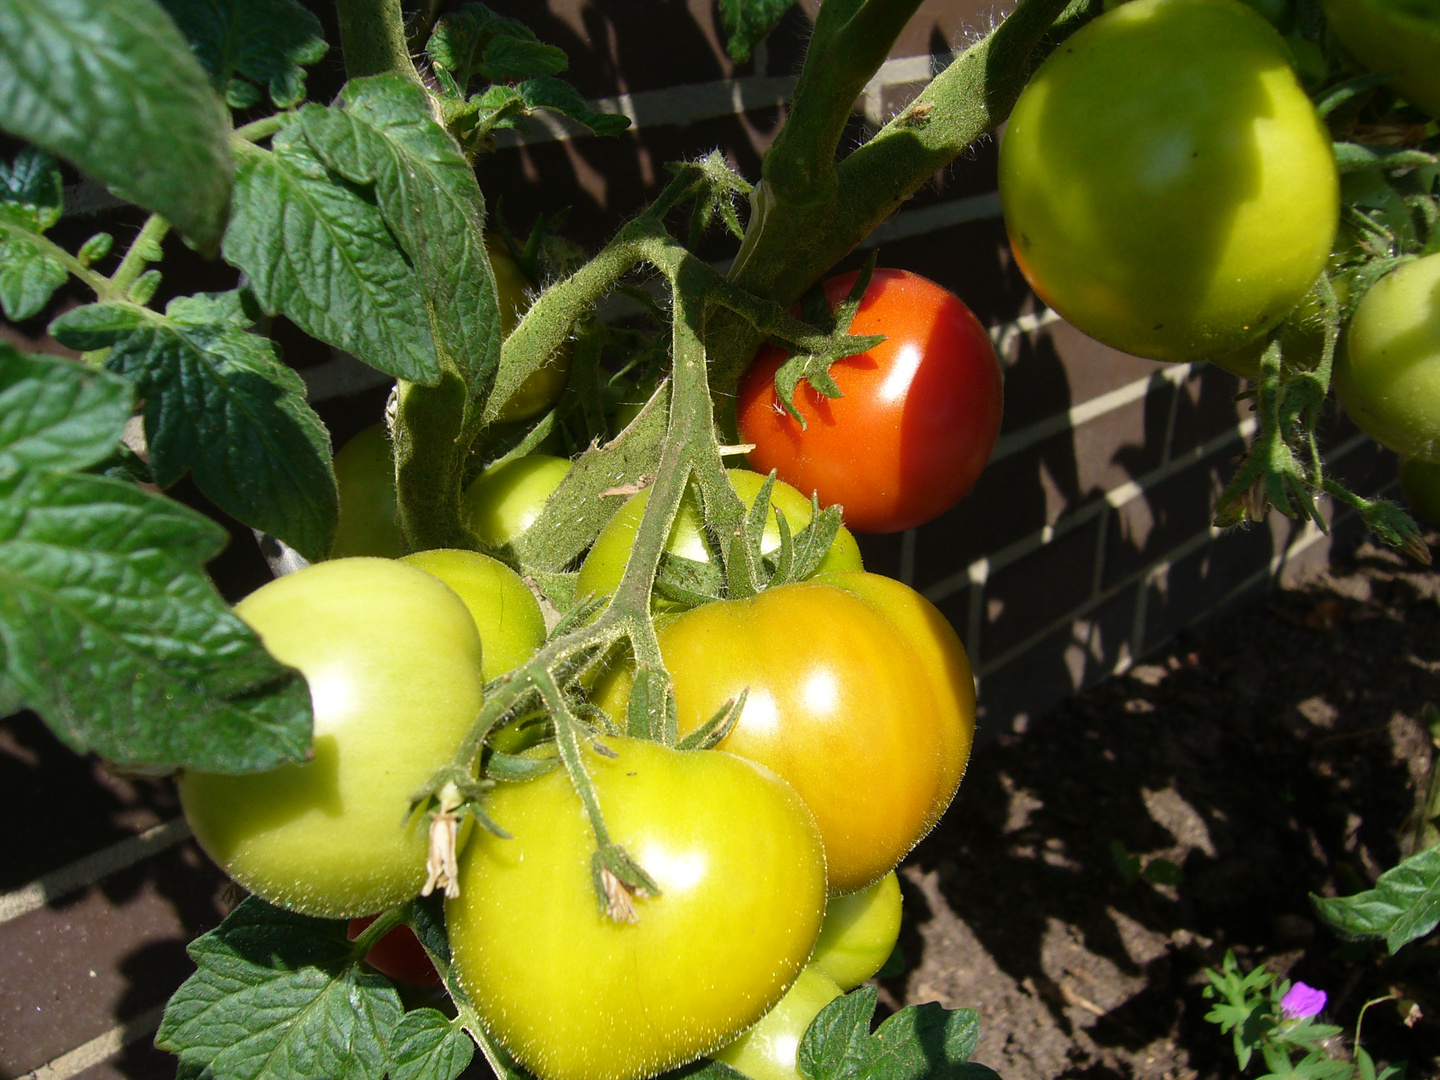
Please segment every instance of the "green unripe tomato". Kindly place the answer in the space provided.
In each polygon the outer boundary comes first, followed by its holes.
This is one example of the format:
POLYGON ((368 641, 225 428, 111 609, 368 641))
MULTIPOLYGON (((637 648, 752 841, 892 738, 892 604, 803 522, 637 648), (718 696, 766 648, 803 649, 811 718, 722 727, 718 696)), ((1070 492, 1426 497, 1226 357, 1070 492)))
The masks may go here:
POLYGON ((514 570, 495 559, 468 550, 437 549, 411 554, 401 560, 438 578, 453 590, 465 604, 474 619, 481 639, 483 656, 482 675, 486 684, 528 660, 544 642, 546 635, 544 619, 537 599, 514 570))
POLYGON ((819 939, 809 965, 830 977, 841 990, 848 991, 860 985, 880 970, 893 952, 901 927, 902 899, 896 873, 892 871, 873 884, 855 893, 829 898, 819 939))
POLYGON ((1336 360, 1333 385, 1340 403, 1358 427, 1375 440, 1403 456, 1440 463, 1440 253, 1405 264, 1376 283, 1360 301, 1344 339, 1345 346, 1336 360))
POLYGON ((1399 477, 1404 498, 1418 519, 1433 527, 1440 528, 1440 464, 1419 461, 1412 459, 1402 459, 1399 466, 1399 477))
POLYGON ((406 816, 412 797, 452 756, 481 709, 481 641, 465 604, 439 580, 404 563, 374 558, 352 558, 319 563, 266 584, 239 603, 235 612, 258 633, 273 656, 307 676, 314 710, 313 760, 246 776, 184 772, 177 781, 184 814, 205 852, 245 888, 274 904, 311 915, 329 918, 367 916, 416 896, 426 878, 427 822, 419 815, 406 816))
MULTIPOLYGON (((651 493, 648 488, 630 497, 604 526, 582 564, 576 584, 577 595, 610 595, 619 585, 651 493)), ((771 508, 760 546, 765 553, 779 549, 780 536, 775 510, 783 512, 793 536, 808 525, 811 518, 811 501, 790 485, 777 480, 771 493, 771 508)), ((666 550, 677 556, 708 563, 710 556, 702 534, 703 521, 692 491, 687 491, 669 535, 666 550)), ((863 569, 859 547, 850 531, 842 525, 816 573, 863 569)), ((728 469, 730 481, 747 508, 752 506, 766 478, 749 470, 728 469)), ((661 611, 679 606, 657 597, 654 606, 661 611)))
POLYGON ((617 921, 598 909, 591 870, 596 838, 572 783, 563 768, 531 781, 499 784, 487 796, 485 810, 513 839, 477 830, 460 858, 459 896, 445 906, 455 972, 491 1034, 541 1080, 639 1080, 692 1060, 733 1040, 774 1006, 805 966, 824 914, 825 862, 813 821, 793 789, 766 769, 723 752, 672 750, 644 740, 609 736, 582 741, 581 752, 611 837, 657 882, 659 896, 633 896, 634 922, 617 921), (594 749, 601 740, 612 757, 594 749))
MULTIPOLYGON (((497 420, 503 423, 529 420, 554 405, 567 386, 574 351, 567 342, 525 380, 499 411, 497 420)), ((530 306, 529 291, 533 284, 509 254, 502 239, 497 234, 485 234, 485 244, 495 276, 499 300, 502 334, 508 337, 530 306)))
POLYGON ((389 438, 384 424, 377 424, 363 430, 349 440, 335 456, 334 463, 339 501, 339 518, 331 559, 361 555, 397 559, 403 552, 403 542, 398 520, 395 468, 389 438))
POLYGON ((1016 101, 999 152, 999 185, 1008 235, 1017 263, 1040 298, 1079 329, 1116 349, 1162 361, 1189 361, 1226 353, 1266 334, 1302 298, 1326 264, 1339 216, 1339 182, 1330 137, 1294 72, 1285 41, 1255 10, 1235 0, 1131 0, 1082 27, 1044 62, 1016 101))
POLYGON ((1403 98, 1434 116, 1440 116, 1440 8, 1431 0, 1323 0, 1324 9, 1333 35, 1365 66, 1376 72, 1396 73, 1389 85, 1403 98))
POLYGON ((502 548, 512 542, 532 524, 542 511, 546 501, 568 474, 572 464, 568 459, 533 453, 491 468, 472 481, 463 496, 462 513, 477 537, 493 548, 502 548))
POLYGON ((822 1009, 842 992, 836 983, 812 964, 804 969, 794 984, 776 1006, 739 1039, 711 1057, 734 1068, 753 1080, 803 1080, 796 1064, 798 1046, 806 1030, 822 1009))

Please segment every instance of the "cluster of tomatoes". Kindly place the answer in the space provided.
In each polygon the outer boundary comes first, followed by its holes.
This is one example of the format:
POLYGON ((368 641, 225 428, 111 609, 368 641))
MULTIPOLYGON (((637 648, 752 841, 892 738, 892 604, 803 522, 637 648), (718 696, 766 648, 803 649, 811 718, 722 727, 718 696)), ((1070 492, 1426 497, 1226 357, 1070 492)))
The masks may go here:
MULTIPOLYGON (((489 824, 462 834, 456 884, 445 910, 451 969, 493 1037, 542 1080, 630 1080, 711 1055, 757 1080, 797 1080, 795 1053, 803 1031, 830 1000, 875 974, 891 954, 901 922, 896 865, 945 812, 967 764, 974 729, 975 687, 963 646, 941 613, 906 585, 864 571, 855 537, 843 525, 810 575, 750 596, 687 607, 656 593, 652 608, 682 743, 733 702, 744 702, 727 733, 710 749, 683 750, 598 730, 582 732, 577 754, 605 825, 599 834, 544 716, 525 715, 490 733, 486 753, 525 757, 539 776, 497 783, 482 798, 489 824), (607 843, 619 847, 649 879, 643 888, 621 883, 599 857, 607 843)), ((375 914, 412 900, 427 880, 429 818, 411 802, 456 755, 478 715, 486 685, 528 662, 547 638, 538 598, 510 566, 470 550, 402 552, 391 451, 383 425, 354 437, 336 457, 342 517, 333 557, 263 586, 235 608, 277 658, 306 674, 314 707, 314 759, 252 776, 187 773, 178 781, 184 810, 201 845, 239 883, 265 900, 314 916, 350 919, 353 938, 375 914)), ((876 272, 850 332, 886 334, 884 345, 835 367, 842 398, 796 392, 800 424, 774 400, 775 355, 762 355, 741 392, 740 425, 762 468, 776 468, 864 529, 904 528, 948 508, 976 478, 999 432, 1000 367, 983 328, 954 296, 912 273, 876 272)), ((467 524, 486 545, 503 551, 527 528, 571 467, 566 459, 533 453, 484 471, 463 495, 467 524)), ((596 538, 576 576, 576 596, 604 597, 617 589, 651 494, 647 488, 628 497, 596 538)), ((763 558, 812 523, 813 503, 798 487, 735 468, 729 481, 748 508, 765 493, 770 510, 758 545, 763 558)), ((368 952, 368 963, 396 977, 438 988, 444 982, 411 931, 400 925, 368 952)), ((634 681, 633 663, 621 655, 570 687, 623 726, 634 681)), ((698 503, 687 493, 666 542, 671 555, 703 564, 714 558, 698 503)), ((503 285, 514 265, 497 249, 491 256, 503 285)), ((830 283, 832 303, 847 295, 854 278, 830 283)), ((534 388, 542 409, 559 384, 534 388)))

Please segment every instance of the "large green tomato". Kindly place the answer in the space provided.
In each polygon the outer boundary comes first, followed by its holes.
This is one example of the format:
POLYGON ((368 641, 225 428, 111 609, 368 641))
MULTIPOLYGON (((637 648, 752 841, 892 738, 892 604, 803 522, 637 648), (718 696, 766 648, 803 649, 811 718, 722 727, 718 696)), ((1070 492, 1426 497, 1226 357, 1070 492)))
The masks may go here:
POLYGON ((339 520, 330 558, 339 558, 359 555, 396 558, 403 554, 403 540, 398 520, 395 468, 388 434, 383 423, 366 428, 350 439, 335 456, 334 463, 339 501, 339 520))
POLYGON ((1372 71, 1395 74, 1389 85, 1406 100, 1435 116, 1440 116, 1440 7, 1431 0, 1322 0, 1332 34, 1359 60, 1372 71))
MULTIPOLYGON (((650 488, 631 496, 604 526, 583 562, 576 583, 576 596, 613 594, 621 579, 650 497, 650 488)), ((770 512, 761 541, 762 552, 773 552, 781 546, 776 511, 783 512, 793 536, 808 525, 811 518, 811 500, 789 485, 777 480, 772 490, 770 512)), ((687 491, 667 540, 667 552, 702 563, 711 558, 702 534, 703 521, 692 491, 687 491)), ((863 569, 859 548, 852 533, 842 525, 816 573, 863 569)), ((730 481, 746 507, 752 506, 766 478, 749 470, 728 469, 730 481)), ((655 608, 667 611, 679 606, 656 597, 655 608)))
POLYGON ((830 898, 822 927, 810 965, 825 973, 843 990, 848 991, 860 985, 880 970, 893 952, 901 928, 902 898, 897 876, 893 871, 873 884, 855 893, 830 898))
POLYGON ((416 896, 426 877, 427 821, 407 813, 412 796, 453 754, 481 709, 481 643, 471 616, 459 598, 435 577, 402 563, 372 558, 353 558, 319 563, 261 587, 236 606, 236 613, 259 633, 268 651, 307 676, 314 710, 314 760, 251 775, 182 773, 178 787, 185 815, 202 848, 241 885, 268 901, 307 914, 331 918, 372 914, 416 896))
MULTIPOLYGON (((499 411, 497 421, 514 422, 530 419, 554 405, 567 385, 574 351, 567 342, 538 369, 531 373, 499 411)), ((507 251, 502 238, 495 234, 486 234, 484 240, 496 281, 499 301, 502 334, 508 337, 530 306, 532 283, 507 251)))
POLYGON ((536 598, 516 572, 494 558, 466 550, 437 549, 410 554, 402 560, 440 579, 460 597, 474 618, 483 646, 482 678, 487 683, 523 663, 545 642, 546 630, 543 615, 536 598))
POLYGON ((1440 253, 1403 265, 1374 284, 1358 305, 1344 339, 1345 346, 1336 359, 1334 386, 1339 402, 1358 427, 1379 442, 1403 456, 1440 463, 1440 253))
POLYGON ((796 1064, 799 1043, 810 1024, 824 1007, 842 992, 836 983, 812 964, 804 969, 794 984, 776 1006, 740 1038, 711 1057, 734 1068, 753 1080, 803 1080, 796 1064))
POLYGON ((546 501, 565 478, 571 467, 571 462, 564 458, 532 453, 492 467, 471 482, 463 497, 463 514, 475 535, 492 548, 503 548, 531 526, 543 509, 546 501))
POLYGON ((524 783, 502 783, 488 796, 486 811, 513 839, 477 831, 460 858, 460 897, 447 903, 446 918, 456 973, 492 1035, 541 1080, 630 1080, 655 1074, 714 1050, 760 1019, 780 998, 804 967, 822 922, 825 893, 824 859, 813 821, 793 790, 768 770, 728 754, 706 751, 681 752, 631 738, 605 737, 612 758, 584 743, 583 760, 596 790, 610 836, 656 881, 661 895, 635 898, 636 922, 617 922, 599 910, 591 879, 595 836, 564 769, 524 783))
POLYGON ((1016 261, 1039 297, 1082 331, 1117 349, 1158 360, 1185 362, 1231 351, 1271 330, 1304 295, 1326 264, 1339 217, 1339 184, 1330 138, 1295 75, 1284 40, 1258 13, 1237 0, 1133 0, 1101 16, 1068 39, 1038 70, 1014 106, 1000 149, 999 182, 1006 224, 1016 261))
MULTIPOLYGON (((717 747, 761 763, 791 783, 815 815, 825 846, 830 892, 838 894, 859 890, 888 874, 937 821, 953 797, 968 759, 974 729, 975 693, 969 663, 953 629, 925 598, 897 581, 865 573, 838 573, 766 590, 753 598, 713 602, 676 616, 659 629, 659 648, 673 679, 680 734, 691 733, 744 690, 748 697, 736 724, 717 747)), ((626 715, 631 673, 616 664, 594 689, 594 701, 612 716, 626 715)))

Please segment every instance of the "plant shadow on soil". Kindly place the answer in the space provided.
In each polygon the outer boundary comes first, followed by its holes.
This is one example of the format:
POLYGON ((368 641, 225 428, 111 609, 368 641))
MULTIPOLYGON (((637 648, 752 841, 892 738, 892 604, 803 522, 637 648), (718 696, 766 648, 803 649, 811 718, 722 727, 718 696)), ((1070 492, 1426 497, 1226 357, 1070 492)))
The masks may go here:
POLYGON ((1229 1037, 1207 1022, 1203 972, 1233 947, 1245 967, 1258 964, 1329 991, 1328 1018, 1352 1031, 1361 1004, 1394 990, 1418 1002, 1426 1018, 1407 1029, 1393 1003, 1369 1010, 1363 1041, 1379 1061, 1409 1060, 1409 1077, 1434 1076, 1440 1056, 1440 988, 1434 947, 1418 941, 1390 959, 1382 947, 1344 945, 1315 917, 1307 896, 1358 892, 1399 859, 1397 838, 1431 762, 1432 742, 1419 717, 1427 700, 1440 704, 1440 573, 1366 544, 1320 578, 1187 631, 1160 654, 977 749, 954 807, 901 869, 907 912, 900 945, 912 966, 881 987, 888 1006, 932 1000, 979 1011, 983 1037, 975 1057, 1009 1080, 1236 1077, 1229 1037), (1111 850, 1115 840, 1142 859, 1167 858, 1183 870, 1178 886, 1125 879, 1111 850))

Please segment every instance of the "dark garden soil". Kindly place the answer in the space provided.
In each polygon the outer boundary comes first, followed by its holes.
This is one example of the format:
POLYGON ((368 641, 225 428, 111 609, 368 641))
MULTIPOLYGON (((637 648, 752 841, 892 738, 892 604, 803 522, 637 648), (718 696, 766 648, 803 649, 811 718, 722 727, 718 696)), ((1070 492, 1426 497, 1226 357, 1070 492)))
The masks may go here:
POLYGON ((1392 992, 1417 1002, 1424 1018, 1409 1028, 1391 1001, 1369 1009, 1362 1039, 1378 1060, 1408 1060, 1411 1079, 1440 1074, 1440 946, 1418 942, 1392 958, 1382 948, 1341 943, 1314 915, 1308 897, 1358 892, 1399 859, 1398 837, 1430 766, 1434 746, 1420 718, 1426 702, 1440 703, 1440 573, 1366 544, 1305 587, 1278 592, 1187 632, 1166 651, 977 749, 954 807, 901 871, 907 911, 901 942, 910 970, 883 983, 882 1001, 890 1005, 931 1000, 978 1009, 984 1034, 975 1057, 1011 1080, 1232 1077, 1238 1075, 1228 1038, 1205 1020, 1204 971, 1233 949, 1245 967, 1258 964, 1328 991, 1327 1017, 1352 1030, 1361 1004, 1392 992), (1125 879, 1111 850, 1116 841, 1143 860, 1167 858, 1184 872, 1177 886, 1125 879))

